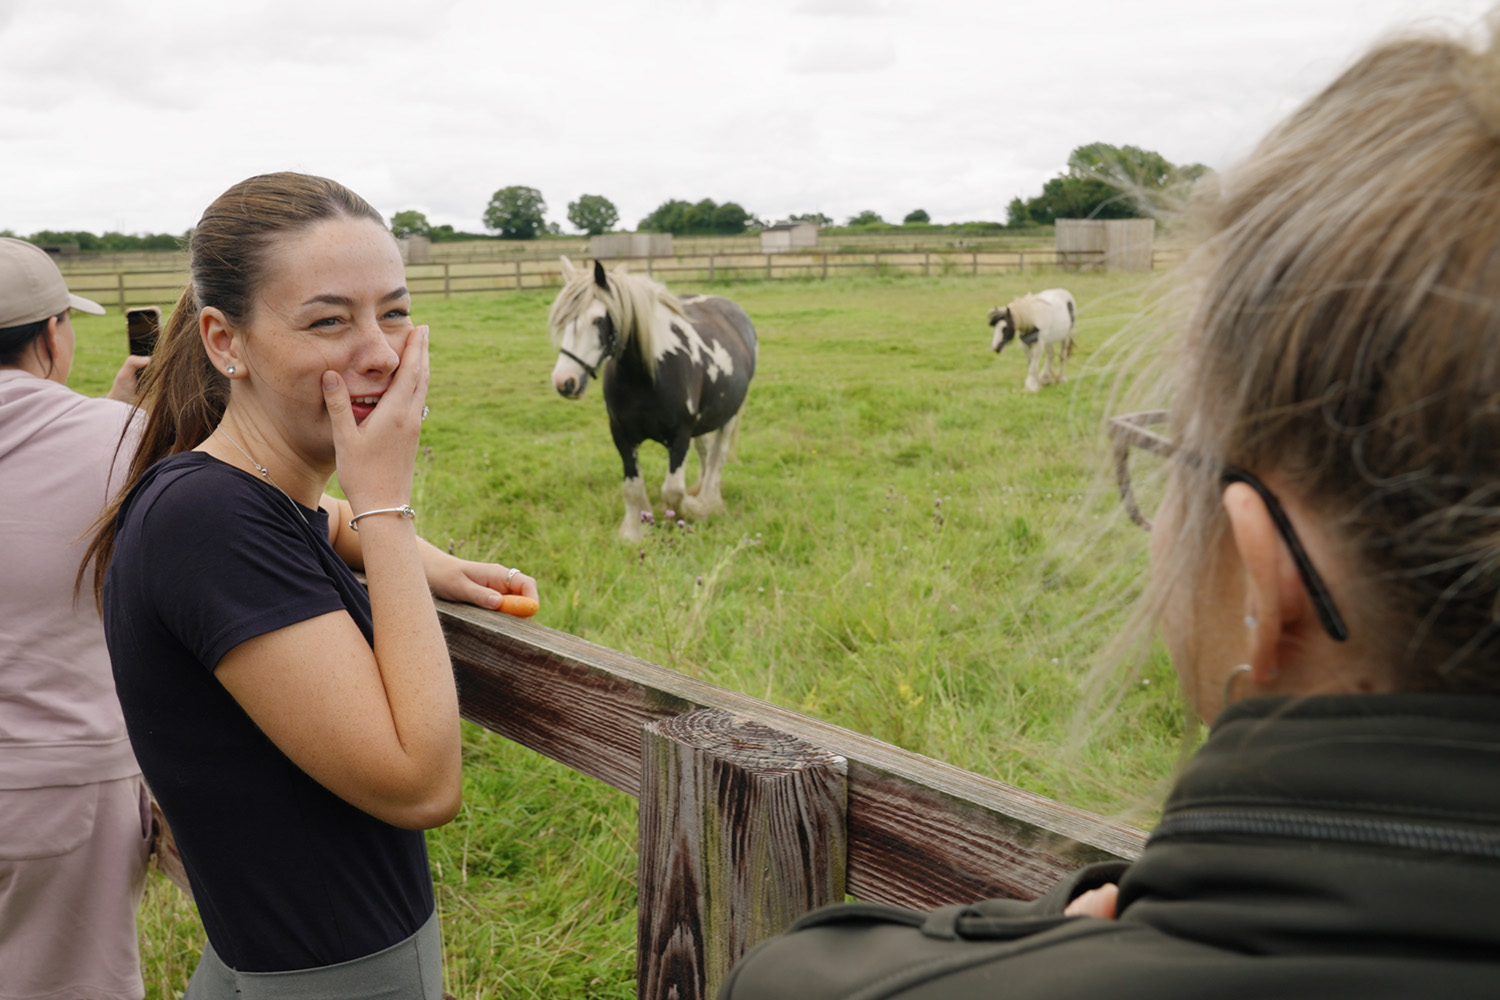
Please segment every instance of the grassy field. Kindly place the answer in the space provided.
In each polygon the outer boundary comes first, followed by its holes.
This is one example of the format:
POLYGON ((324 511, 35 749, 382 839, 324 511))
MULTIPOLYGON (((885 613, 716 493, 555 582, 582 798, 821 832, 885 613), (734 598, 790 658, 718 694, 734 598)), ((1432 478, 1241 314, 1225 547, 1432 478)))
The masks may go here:
MULTIPOLYGON (((686 530, 660 524, 640 547, 618 543, 620 473, 597 386, 579 403, 558 398, 547 379, 554 360, 545 335, 547 292, 419 301, 416 320, 432 325, 434 374, 414 505, 425 537, 462 555, 519 565, 541 581, 543 623, 1062 800, 1142 820, 1180 750, 1182 726, 1170 668, 1158 654, 1126 682, 1118 709, 1072 738, 1093 655, 1116 629, 1145 569, 1145 536, 1118 516, 1099 426, 1112 379, 1100 347, 1142 309, 1146 280, 1135 276, 1037 274, 997 279, 885 278, 739 284, 721 290, 745 306, 761 334, 760 365, 725 488, 728 513, 686 530), (990 354, 986 311, 1019 293, 1065 283, 1079 300, 1078 346, 1066 385, 1025 395, 1023 353, 990 354)), ((477 728, 466 728, 466 802, 459 820, 428 835, 446 942, 446 988, 463 997, 634 997, 635 801, 477 728)), ((190 902, 154 877, 141 919, 149 997, 178 996, 195 962, 202 935, 190 902)), ((74 387, 102 393, 124 348, 122 319, 75 316, 81 338, 74 387)), ((654 497, 665 469, 665 451, 647 444, 642 465, 654 497)))

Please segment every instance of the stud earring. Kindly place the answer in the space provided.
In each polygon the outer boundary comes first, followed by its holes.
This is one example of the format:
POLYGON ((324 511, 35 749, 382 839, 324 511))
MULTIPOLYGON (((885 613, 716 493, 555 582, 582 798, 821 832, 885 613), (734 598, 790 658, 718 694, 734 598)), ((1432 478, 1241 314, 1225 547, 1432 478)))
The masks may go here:
POLYGON ((231 365, 226 368, 226 375, 233 376, 236 372, 237 368, 233 365, 231 365))

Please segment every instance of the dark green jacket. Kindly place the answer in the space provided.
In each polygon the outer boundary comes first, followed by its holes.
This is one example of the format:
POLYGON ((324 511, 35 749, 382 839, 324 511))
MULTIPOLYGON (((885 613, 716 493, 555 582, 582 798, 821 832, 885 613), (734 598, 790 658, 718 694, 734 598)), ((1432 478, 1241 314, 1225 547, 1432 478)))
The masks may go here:
POLYGON ((1184 1000, 1188 998, 1359 998, 1500 998, 1500 698, 1438 695, 1366 695, 1289 700, 1253 699, 1229 707, 1179 781, 1141 859, 1131 866, 1093 866, 1032 904, 1000 900, 924 913, 864 904, 829 907, 802 919, 788 934, 757 947, 731 971, 720 1000, 860 1000, 992 997, 1008 1000, 1184 1000), (1120 886, 1118 919, 1064 918, 1061 908, 1085 888, 1117 878, 1120 886))

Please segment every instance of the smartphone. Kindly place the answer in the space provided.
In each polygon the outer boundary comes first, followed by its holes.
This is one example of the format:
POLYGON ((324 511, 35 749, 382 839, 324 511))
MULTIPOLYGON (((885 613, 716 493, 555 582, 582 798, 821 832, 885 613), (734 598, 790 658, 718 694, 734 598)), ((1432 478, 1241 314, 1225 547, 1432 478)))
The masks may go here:
POLYGON ((161 309, 156 306, 130 307, 126 312, 126 318, 130 355, 147 356, 152 354, 160 331, 161 309))

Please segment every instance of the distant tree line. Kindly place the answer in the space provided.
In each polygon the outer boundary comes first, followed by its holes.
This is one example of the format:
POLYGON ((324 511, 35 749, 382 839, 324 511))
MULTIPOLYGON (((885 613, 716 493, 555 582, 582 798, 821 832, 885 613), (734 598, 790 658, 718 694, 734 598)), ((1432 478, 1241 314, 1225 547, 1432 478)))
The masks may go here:
MULTIPOLYGON (((1050 225, 1060 218, 1126 218, 1150 216, 1209 170, 1203 164, 1174 165, 1158 153, 1138 147, 1093 143, 1073 149, 1065 171, 1047 182, 1037 197, 1013 199, 1007 209, 1007 226, 1050 225)), ((466 232, 447 224, 433 225, 421 210, 397 211, 389 221, 397 237, 422 236, 437 242, 490 239, 531 239, 545 235, 561 235, 561 225, 546 220, 546 203, 538 188, 515 184, 495 191, 481 215, 487 232, 466 232)), ((766 228, 767 223, 735 201, 718 202, 706 197, 695 202, 673 199, 665 201, 637 223, 639 231, 692 235, 737 235, 766 228)), ((103 233, 43 230, 24 238, 39 244, 76 244, 81 251, 177 250, 185 246, 190 235, 103 233)), ((615 229, 620 219, 617 207, 604 195, 584 194, 567 204, 567 221, 579 232, 594 236, 615 229)), ((866 209, 847 218, 845 226, 853 228, 892 228, 931 225, 931 216, 919 207, 907 213, 899 224, 887 222, 878 212, 866 209)), ((788 221, 831 226, 835 220, 820 211, 790 215, 788 221)), ((964 230, 992 230, 998 223, 963 223, 964 230)), ((0 235, 16 235, 2 229, 0 235)))
POLYGON ((1007 208, 1007 224, 1013 229, 1035 224, 1050 225, 1061 218, 1123 219, 1155 216, 1191 184, 1210 171, 1204 164, 1174 165, 1159 153, 1129 145, 1119 147, 1097 142, 1075 148, 1069 156, 1067 170, 1046 182, 1040 195, 1026 200, 1016 197, 1007 208))
MULTIPOLYGON (((185 247, 192 230, 179 235, 165 234, 126 234, 112 231, 99 235, 86 231, 64 231, 42 230, 20 238, 38 245, 49 246, 77 246, 81 252, 174 251, 185 247)), ((18 237, 14 231, 7 229, 0 231, 0 236, 18 237)))

